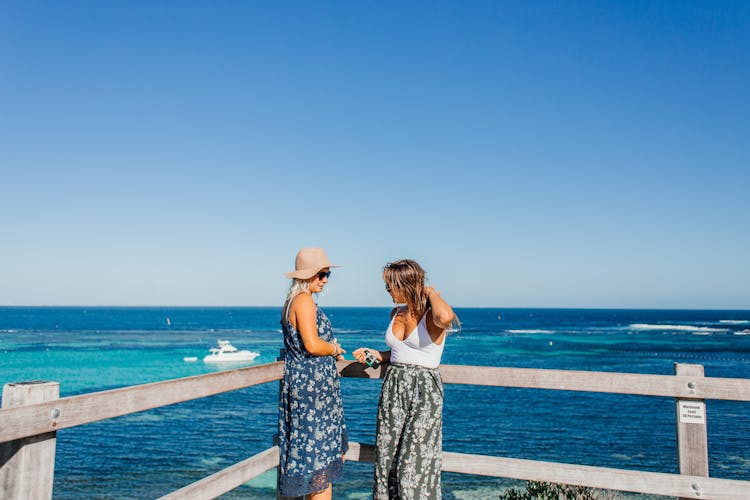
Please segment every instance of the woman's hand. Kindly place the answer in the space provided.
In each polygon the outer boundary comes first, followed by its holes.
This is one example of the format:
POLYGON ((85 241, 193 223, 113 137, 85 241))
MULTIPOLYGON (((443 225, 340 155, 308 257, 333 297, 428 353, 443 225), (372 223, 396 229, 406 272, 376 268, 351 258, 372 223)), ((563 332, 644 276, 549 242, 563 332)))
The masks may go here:
POLYGON ((340 346, 336 338, 333 338, 332 342, 330 343, 334 346, 335 350, 335 351, 333 355, 337 361, 340 361, 345 359, 343 355, 343 354, 347 352, 340 346))
POLYGON ((427 297, 428 301, 430 301, 431 297, 435 297, 436 294, 438 298, 439 296, 440 298, 440 293, 431 286, 425 286, 423 290, 426 297, 427 297))
POLYGON ((370 348, 361 347, 353 351, 353 355, 357 361, 361 363, 366 364, 366 353, 368 350, 370 354, 380 362, 382 363, 384 359, 383 360, 383 355, 380 351, 370 348))
POLYGON ((382 362, 382 356, 380 352, 374 349, 362 347, 357 349, 352 353, 355 358, 361 363, 366 364, 365 355, 366 357, 366 351, 369 351, 377 360, 382 362))

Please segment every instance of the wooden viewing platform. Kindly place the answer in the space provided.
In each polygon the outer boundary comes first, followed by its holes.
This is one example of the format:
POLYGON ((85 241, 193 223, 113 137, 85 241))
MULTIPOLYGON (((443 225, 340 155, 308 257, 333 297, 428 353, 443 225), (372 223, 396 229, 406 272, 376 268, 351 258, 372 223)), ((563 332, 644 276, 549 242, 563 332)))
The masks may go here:
MULTIPOLYGON (((705 399, 750 401, 750 379, 704 377, 703 365, 675 364, 675 375, 665 375, 448 365, 440 366, 444 383, 670 397, 675 398, 675 420, 680 474, 660 473, 450 452, 443 453, 443 471, 478 475, 571 484, 596 488, 699 499, 750 499, 750 481, 709 478, 705 399)), ((280 380, 283 373, 283 361, 262 365, 69 397, 59 398, 59 384, 55 382, 28 382, 5 385, 0 413, 0 498, 10 500, 46 500, 52 497, 56 431, 89 423, 280 380)), ((166 495, 162 499, 209 499, 223 494, 279 465, 279 448, 272 446, 256 455, 166 495)), ((384 373, 384 367, 373 369, 352 361, 341 361, 337 364, 342 377, 379 379, 384 373)), ((375 454, 372 445, 351 442, 347 460, 372 462, 375 454)))

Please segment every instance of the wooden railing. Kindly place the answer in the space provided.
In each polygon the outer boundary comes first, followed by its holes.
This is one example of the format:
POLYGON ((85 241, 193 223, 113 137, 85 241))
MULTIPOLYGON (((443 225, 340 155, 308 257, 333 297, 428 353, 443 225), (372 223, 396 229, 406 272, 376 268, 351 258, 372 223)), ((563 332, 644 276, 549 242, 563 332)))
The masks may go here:
MULTIPOLYGON (((659 473, 449 452, 443 452, 443 471, 478 475, 571 484, 597 488, 699 499, 750 499, 750 481, 708 478, 707 436, 705 410, 705 399, 750 401, 750 380, 704 377, 702 365, 675 364, 675 376, 601 372, 444 365, 440 368, 444 383, 674 397, 680 474, 659 473)), ((0 499, 49 499, 52 495, 56 431, 89 423, 279 380, 283 373, 283 361, 263 365, 58 399, 59 385, 54 382, 39 382, 8 384, 4 387, 2 408, 0 412, 0 499)), ((250 458, 162 497, 169 500, 214 498, 277 466, 279 462, 279 448, 273 446, 250 458)), ((381 378, 386 367, 371 369, 350 360, 338 363, 341 376, 376 379, 381 378)), ((375 454, 372 445, 350 443, 347 460, 372 462, 375 454)))

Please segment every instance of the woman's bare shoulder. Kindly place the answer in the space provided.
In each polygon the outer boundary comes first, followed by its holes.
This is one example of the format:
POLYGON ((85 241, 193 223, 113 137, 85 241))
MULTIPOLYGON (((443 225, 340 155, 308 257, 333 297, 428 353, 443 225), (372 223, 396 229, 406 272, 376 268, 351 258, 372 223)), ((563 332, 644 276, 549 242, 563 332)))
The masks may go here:
POLYGON ((297 312, 301 312, 315 309, 315 303, 313 299, 311 294, 303 292, 304 293, 300 293, 293 298, 290 307, 291 310, 297 312))

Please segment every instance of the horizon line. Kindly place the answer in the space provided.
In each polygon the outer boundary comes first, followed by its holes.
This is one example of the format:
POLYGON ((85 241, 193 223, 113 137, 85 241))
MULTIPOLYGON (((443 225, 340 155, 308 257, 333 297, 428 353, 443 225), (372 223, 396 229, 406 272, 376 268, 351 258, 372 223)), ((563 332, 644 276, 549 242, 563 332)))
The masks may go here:
MULTIPOLYGON (((683 311, 727 311, 750 312, 750 308, 735 308, 731 307, 719 308, 691 307, 655 307, 651 306, 641 307, 611 306, 470 306, 452 305, 456 309, 522 309, 527 310, 531 309, 540 310, 638 310, 683 311)), ((216 309, 239 308, 281 308, 281 305, 166 305, 147 305, 87 304, 63 304, 9 305, 0 305, 0 308, 124 308, 169 308, 186 309, 193 308, 216 309)), ((389 305, 328 305, 324 308, 368 308, 387 309, 393 307, 389 305)))

